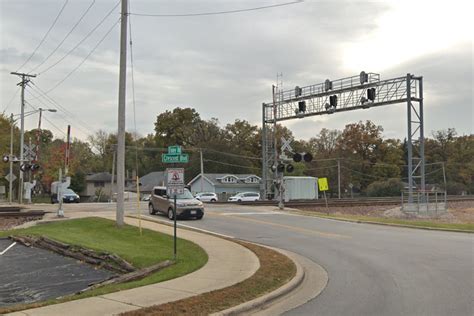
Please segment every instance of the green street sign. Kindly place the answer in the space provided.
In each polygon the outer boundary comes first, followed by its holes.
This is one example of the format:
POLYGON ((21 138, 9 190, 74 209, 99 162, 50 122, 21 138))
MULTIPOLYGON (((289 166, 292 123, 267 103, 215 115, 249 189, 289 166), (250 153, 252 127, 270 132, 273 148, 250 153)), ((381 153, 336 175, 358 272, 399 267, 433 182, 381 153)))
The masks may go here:
POLYGON ((182 154, 181 146, 177 145, 173 145, 175 146, 169 146, 168 149, 168 154, 173 155, 178 155, 182 154))
POLYGON ((177 154, 179 155, 173 154, 162 154, 162 162, 165 163, 187 163, 189 162, 189 158, 188 154, 177 154))

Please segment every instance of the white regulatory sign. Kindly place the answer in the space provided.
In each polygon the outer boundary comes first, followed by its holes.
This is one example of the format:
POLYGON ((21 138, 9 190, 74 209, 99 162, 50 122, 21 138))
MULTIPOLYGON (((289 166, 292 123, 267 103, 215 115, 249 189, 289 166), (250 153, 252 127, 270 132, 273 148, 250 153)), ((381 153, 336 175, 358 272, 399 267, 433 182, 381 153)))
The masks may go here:
POLYGON ((167 170, 166 168, 167 174, 167 185, 168 195, 174 195, 183 194, 184 192, 184 168, 168 168, 167 170))

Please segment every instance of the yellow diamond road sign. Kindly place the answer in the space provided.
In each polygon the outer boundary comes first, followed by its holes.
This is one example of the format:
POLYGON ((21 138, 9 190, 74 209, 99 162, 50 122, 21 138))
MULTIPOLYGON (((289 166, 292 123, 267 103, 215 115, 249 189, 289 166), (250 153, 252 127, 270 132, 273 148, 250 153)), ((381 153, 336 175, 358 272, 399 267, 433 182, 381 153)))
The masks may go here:
POLYGON ((328 182, 327 178, 318 178, 318 183, 319 191, 325 191, 329 190, 328 182))

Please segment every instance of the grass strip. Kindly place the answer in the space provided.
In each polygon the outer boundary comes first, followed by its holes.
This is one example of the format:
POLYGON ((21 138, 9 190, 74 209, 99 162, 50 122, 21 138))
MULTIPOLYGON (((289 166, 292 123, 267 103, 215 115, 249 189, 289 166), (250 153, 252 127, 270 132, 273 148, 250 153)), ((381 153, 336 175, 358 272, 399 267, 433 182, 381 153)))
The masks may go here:
POLYGON ((296 267, 292 261, 284 255, 274 250, 264 247, 244 242, 238 242, 243 246, 254 252, 260 260, 260 267, 253 276, 241 282, 226 288, 213 291, 192 297, 160 305, 145 308, 120 314, 127 316, 158 315, 206 315, 233 307, 271 292, 290 281, 296 275, 296 267))
POLYGON ((366 216, 358 215, 346 214, 336 215, 338 214, 328 215, 324 213, 312 211, 301 211, 295 212, 303 215, 308 215, 318 217, 331 219, 351 221, 354 222, 387 224, 388 225, 398 225, 415 228, 420 228, 444 230, 453 230, 465 232, 474 233, 474 224, 470 223, 447 223, 430 221, 418 219, 409 220, 405 219, 390 218, 366 216))
MULTIPOLYGON (((129 262, 135 267, 142 268, 173 258, 173 236, 146 229, 144 229, 141 237, 138 228, 131 225, 125 225, 121 229, 117 228, 114 221, 96 217, 85 218, 61 221, 38 225, 25 229, 5 231, 0 231, 0 237, 5 237, 11 235, 43 235, 58 241, 91 249, 97 251, 103 251, 116 254, 129 262)), ((207 254, 201 247, 187 240, 178 239, 178 258, 176 264, 152 274, 140 280, 119 284, 109 285, 77 295, 68 296, 58 299, 53 299, 31 304, 18 305, 0 308, 0 314, 74 300, 82 298, 104 294, 160 282, 179 277, 197 270, 206 264, 208 258, 207 254)))

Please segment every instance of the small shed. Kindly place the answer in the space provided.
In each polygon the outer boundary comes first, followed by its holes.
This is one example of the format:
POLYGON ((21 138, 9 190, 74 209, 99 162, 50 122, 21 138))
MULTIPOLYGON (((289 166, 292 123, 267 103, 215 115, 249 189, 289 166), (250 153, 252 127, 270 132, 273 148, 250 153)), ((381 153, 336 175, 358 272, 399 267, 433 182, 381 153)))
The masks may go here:
POLYGON ((317 178, 313 177, 303 176, 285 176, 283 180, 284 180, 285 190, 285 201, 294 200, 298 200, 302 199, 306 200, 311 199, 318 199, 318 185, 317 178))

